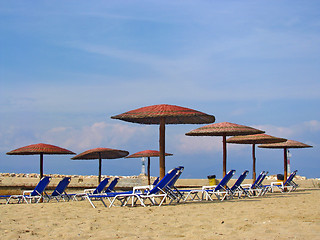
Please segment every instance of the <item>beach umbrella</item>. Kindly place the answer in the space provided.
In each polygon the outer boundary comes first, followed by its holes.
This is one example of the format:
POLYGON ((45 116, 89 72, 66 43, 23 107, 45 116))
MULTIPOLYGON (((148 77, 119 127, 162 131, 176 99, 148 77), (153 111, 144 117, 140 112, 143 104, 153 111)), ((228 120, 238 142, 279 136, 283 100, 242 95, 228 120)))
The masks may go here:
POLYGON ((284 181, 288 180, 287 179, 287 149, 290 148, 311 148, 312 146, 296 141, 292 140, 287 140, 287 141, 279 143, 269 144, 263 144, 258 146, 259 148, 263 148, 280 149, 284 149, 284 181))
MULTIPOLYGON (((148 175, 148 185, 152 185, 150 183, 150 157, 158 157, 160 156, 160 152, 155 150, 143 150, 145 151, 141 151, 128 156, 125 158, 138 158, 147 157, 148 159, 148 165, 147 169, 148 175)), ((165 152, 165 156, 171 156, 174 154, 166 153, 165 152)))
POLYGON ((44 154, 48 155, 65 154, 75 154, 75 153, 66 149, 52 145, 48 144, 40 143, 38 144, 34 144, 19 148, 11 151, 6 154, 11 155, 40 155, 40 179, 42 179, 43 175, 43 156, 44 154))
POLYGON ((122 158, 128 155, 130 153, 127 151, 122 150, 107 148, 94 148, 81 153, 70 159, 75 160, 93 160, 98 159, 99 161, 99 172, 98 181, 100 184, 101 180, 101 173, 102 163, 102 159, 113 159, 122 158))
POLYGON ((223 176, 227 175, 226 174, 226 165, 227 153, 226 140, 226 136, 236 136, 243 135, 256 134, 263 133, 265 132, 254 128, 242 125, 227 122, 223 122, 221 123, 217 123, 204 126, 186 133, 187 136, 222 136, 223 138, 223 176))
POLYGON ((253 181, 254 183, 256 179, 256 164, 255 149, 255 145, 258 144, 264 144, 275 143, 284 142, 288 139, 280 138, 276 137, 265 134, 253 134, 255 135, 251 135, 235 136, 227 139, 227 143, 244 144, 252 144, 252 149, 253 167, 253 171, 252 175, 253 181))
POLYGON ((159 176, 161 180, 165 174, 165 124, 198 124, 211 123, 215 121, 215 117, 192 109, 173 105, 163 104, 158 105, 154 105, 140 108, 111 117, 113 119, 117 119, 129 122, 137 123, 142 124, 151 124, 160 125, 159 130, 159 143, 160 159, 159 157, 160 172, 159 176))

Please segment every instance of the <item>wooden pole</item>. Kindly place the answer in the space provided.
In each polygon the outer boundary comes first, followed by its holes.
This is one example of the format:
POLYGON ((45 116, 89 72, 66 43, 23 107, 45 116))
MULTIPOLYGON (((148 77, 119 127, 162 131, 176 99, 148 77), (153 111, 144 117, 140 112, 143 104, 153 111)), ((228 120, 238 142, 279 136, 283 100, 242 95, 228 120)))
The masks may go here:
MULTIPOLYGON (((43 153, 40 153, 40 179, 44 178, 43 177, 43 153)), ((41 198, 39 202, 42 203, 43 202, 43 198, 41 198)), ((40 194, 43 196, 43 193, 40 194)))
POLYGON ((287 179, 287 149, 285 146, 284 151, 284 183, 287 179))
POLYGON ((252 150, 253 164, 253 171, 252 175, 253 183, 255 182, 256 178, 256 164, 255 149, 255 144, 252 145, 252 150))
POLYGON ((101 154, 99 151, 98 155, 99 153, 99 170, 98 183, 102 182, 101 181, 101 175, 102 163, 101 154))
POLYGON ((40 179, 44 178, 43 177, 43 153, 40 153, 40 179))
POLYGON ((223 135, 223 178, 226 174, 226 166, 227 152, 226 139, 226 135, 223 135))
POLYGON ((147 169, 148 175, 148 185, 151 185, 150 180, 150 157, 148 157, 148 165, 147 169))
POLYGON ((159 173, 160 181, 165 175, 165 119, 163 116, 160 120, 159 135, 159 144, 160 156, 159 160, 160 174, 159 173))

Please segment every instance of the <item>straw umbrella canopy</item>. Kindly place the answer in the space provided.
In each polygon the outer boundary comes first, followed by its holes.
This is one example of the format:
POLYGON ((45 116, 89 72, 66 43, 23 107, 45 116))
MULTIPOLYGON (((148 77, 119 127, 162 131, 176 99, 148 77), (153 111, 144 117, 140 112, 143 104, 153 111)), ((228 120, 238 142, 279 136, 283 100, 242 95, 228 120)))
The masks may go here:
POLYGON ((246 135, 263 133, 265 132, 254 128, 242 125, 227 122, 223 122, 221 123, 217 123, 204 126, 186 133, 187 136, 222 136, 223 138, 223 176, 227 175, 226 174, 226 165, 227 153, 226 140, 226 136, 233 136, 246 135))
POLYGON ((113 159, 122 158, 128 155, 130 153, 127 151, 122 150, 107 148, 94 148, 81 153, 70 159, 75 160, 90 160, 99 159, 99 170, 98 181, 100 184, 101 180, 101 173, 102 163, 102 159, 113 159))
POLYGON ((155 105, 144 107, 129 111, 125 113, 110 117, 113 119, 117 119, 129 122, 137 123, 142 124, 151 124, 160 125, 159 130, 159 145, 160 157, 159 161, 160 169, 160 179, 164 178, 165 172, 165 124, 200 124, 211 123, 215 121, 215 117, 192 109, 173 105, 163 104, 155 105))
POLYGON ((44 154, 48 155, 65 154, 75 154, 75 153, 66 149, 56 146, 48 144, 40 143, 38 144, 34 144, 19 148, 11 151, 6 154, 11 155, 40 155, 40 180, 43 176, 43 156, 44 154))
POLYGON ((285 142, 270 144, 263 144, 257 147, 262 148, 280 149, 284 149, 284 180, 288 179, 287 178, 287 149, 290 148, 311 148, 312 146, 296 141, 292 140, 288 140, 285 142))
POLYGON ((253 170, 252 177, 254 183, 256 179, 256 164, 255 149, 255 145, 258 144, 264 144, 275 143, 284 142, 288 139, 280 138, 276 137, 265 134, 253 134, 255 135, 251 135, 235 136, 228 139, 227 138, 227 143, 244 144, 252 144, 252 150, 253 166, 253 170))
MULTIPOLYGON (((150 185, 150 157, 158 157, 160 156, 160 152, 155 150, 146 150, 138 152, 126 157, 127 158, 138 158, 147 157, 148 159, 148 165, 147 169, 148 175, 148 185, 150 185)), ((165 152, 165 156, 171 156, 174 154, 166 153, 165 152)))

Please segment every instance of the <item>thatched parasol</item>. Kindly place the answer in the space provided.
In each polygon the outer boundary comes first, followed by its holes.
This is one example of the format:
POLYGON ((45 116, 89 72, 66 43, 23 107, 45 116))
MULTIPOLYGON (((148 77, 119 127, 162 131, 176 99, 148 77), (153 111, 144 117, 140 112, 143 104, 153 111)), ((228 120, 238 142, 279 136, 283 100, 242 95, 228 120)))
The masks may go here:
POLYGON ((226 161, 227 155, 226 140, 226 136, 236 136, 243 135, 256 134, 263 133, 265 132, 254 128, 242 125, 227 122, 223 122, 221 123, 217 123, 204 126, 186 133, 187 136, 222 136, 223 138, 223 176, 227 175, 226 174, 226 161))
POLYGON ((37 144, 34 144, 19 148, 11 151, 6 154, 11 155, 40 155, 40 179, 42 179, 43 175, 43 155, 45 154, 49 155, 64 154, 75 154, 75 153, 66 149, 58 147, 53 145, 41 143, 37 144))
POLYGON ((253 166, 253 171, 252 175, 253 181, 254 183, 256 179, 256 164, 255 149, 255 145, 258 144, 262 144, 275 143, 284 142, 288 139, 280 138, 276 137, 265 134, 256 134, 252 135, 236 136, 227 139, 226 143, 244 144, 252 144, 252 148, 253 166))
POLYGON ((114 149, 108 148, 94 148, 96 149, 91 149, 81 153, 70 159, 75 160, 90 160, 99 159, 99 172, 98 181, 100 184, 101 180, 101 173, 102 163, 102 159, 113 159, 122 158, 128 155, 130 153, 127 151, 114 149))
MULTIPOLYGON (((126 157, 127 158, 138 158, 147 157, 148 159, 148 165, 147 169, 148 175, 148 185, 151 185, 150 180, 150 157, 158 157, 160 156, 160 152, 155 150, 146 150, 138 152, 126 157)), ((174 154, 166 153, 165 152, 165 156, 171 156, 174 154)))
POLYGON ((195 110, 183 107, 173 105, 162 104, 158 105, 155 105, 144 107, 137 109, 118 115, 110 117, 113 119, 118 119, 129 122, 144 124, 159 124, 159 143, 160 157, 159 161, 160 169, 160 179, 164 178, 165 172, 165 124, 198 124, 211 123, 215 121, 215 117, 195 110))
POLYGON ((296 141, 292 140, 288 140, 285 142, 270 144, 264 144, 257 147, 261 148, 265 148, 278 149, 284 149, 284 181, 286 181, 287 177, 287 149, 290 148, 308 148, 312 147, 312 146, 296 141))

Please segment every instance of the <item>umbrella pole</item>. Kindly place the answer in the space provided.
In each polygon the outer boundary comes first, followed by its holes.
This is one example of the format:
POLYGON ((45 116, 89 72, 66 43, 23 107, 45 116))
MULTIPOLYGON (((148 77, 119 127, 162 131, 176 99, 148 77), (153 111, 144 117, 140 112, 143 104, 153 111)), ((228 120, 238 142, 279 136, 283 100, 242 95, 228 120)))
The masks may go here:
POLYGON ((44 178, 43 177, 43 153, 40 153, 40 179, 44 178))
POLYGON ((163 116, 160 120, 160 125, 159 130, 160 134, 159 135, 159 144, 160 156, 159 161, 160 173, 159 178, 160 176, 160 181, 165 175, 165 119, 163 116))
POLYGON ((98 183, 102 182, 101 181, 101 173, 102 163, 101 154, 99 151, 98 155, 99 153, 99 170, 98 183))
POLYGON ((148 170, 147 168, 148 174, 148 185, 151 185, 150 180, 150 157, 148 157, 148 170))
POLYGON ((226 135, 223 135, 223 178, 226 174, 226 161, 227 155, 227 151, 226 147, 227 149, 226 142, 226 135))
POLYGON ((284 151, 284 183, 287 179, 287 149, 285 146, 284 151))
POLYGON ((255 182, 256 178, 256 164, 255 149, 255 144, 252 145, 252 150, 253 164, 253 171, 252 175, 253 183, 255 182))

